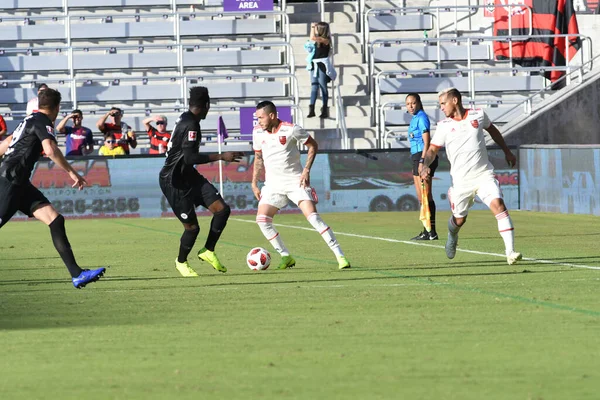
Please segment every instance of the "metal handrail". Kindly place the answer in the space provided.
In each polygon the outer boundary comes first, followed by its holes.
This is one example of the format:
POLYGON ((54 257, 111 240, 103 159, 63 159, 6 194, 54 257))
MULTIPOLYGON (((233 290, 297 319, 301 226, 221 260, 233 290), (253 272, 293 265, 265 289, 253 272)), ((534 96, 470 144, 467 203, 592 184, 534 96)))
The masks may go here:
MULTIPOLYGON (((386 102, 379 106, 378 110, 380 123, 377 130, 378 137, 383 137, 382 145, 386 144, 389 138, 390 134, 392 134, 394 130, 392 129, 388 130, 385 124, 385 115, 387 110, 392 108, 400 111, 403 107, 407 107, 405 103, 390 101, 391 102, 386 102)), ((473 100, 463 99, 463 104, 468 104, 468 108, 472 108, 473 106, 486 105, 519 104, 523 101, 519 100, 473 100)), ((431 107, 439 107, 439 102, 426 101, 422 103, 424 108, 431 107)), ((432 121, 432 126, 436 126, 436 121, 432 121)))
MULTIPOLYGON (((475 99, 475 92, 474 75, 477 73, 482 73, 486 75, 492 72, 508 72, 514 75, 521 72, 535 72, 558 71, 568 71, 574 67, 567 66, 562 67, 524 67, 502 68, 473 68, 451 69, 399 70, 381 71, 377 73, 375 80, 375 95, 371 102, 372 110, 376 110, 379 105, 381 97, 380 86, 380 81, 383 77, 401 75, 401 76, 416 75, 427 75, 431 76, 452 74, 460 76, 463 74, 468 74, 469 80, 469 94, 472 99, 475 99)), ((380 122, 378 113, 374 112, 376 126, 380 122)))
POLYGON ((574 75, 577 73, 579 76, 579 80, 578 84, 581 84, 583 81, 583 77, 586 73, 584 72, 586 67, 589 66, 588 73, 592 71, 594 62, 596 61, 600 61, 600 55, 597 55, 590 60, 564 75, 551 84, 540 90, 532 94, 524 100, 520 101, 516 106, 508 110, 504 113, 499 116, 499 118, 504 116, 512 112, 520 106, 524 106, 526 115, 531 115, 535 113, 532 107, 534 98, 547 92, 555 85, 560 83, 564 80, 566 84, 570 84, 570 75, 574 75))
POLYGON ((320 15, 320 21, 324 22, 325 20, 325 1, 323 0, 318 0, 318 8, 320 15))
MULTIPOLYGON (((426 14, 436 18, 439 21, 440 12, 449 12, 453 11, 455 15, 454 25, 456 34, 458 36, 457 26, 458 22, 457 11, 464 10, 471 12, 476 11, 469 15, 475 15, 479 9, 493 7, 493 8, 500 7, 509 8, 508 17, 508 27, 509 37, 512 32, 512 13, 511 11, 513 7, 526 8, 529 12, 529 35, 532 35, 532 17, 533 11, 531 7, 525 4, 518 3, 512 4, 493 4, 461 6, 457 5, 441 6, 415 7, 383 8, 370 9, 364 13, 364 21, 363 26, 364 30, 361 33, 361 44, 364 48, 369 41, 369 37, 370 31, 368 18, 370 14, 381 13, 386 13, 391 14, 396 13, 400 13, 404 15, 408 12, 418 13, 420 15, 426 14)), ((440 29, 439 24, 436 24, 436 36, 440 37, 440 29)), ((369 54, 365 51, 365 62, 369 62, 368 58, 369 54)), ((511 57, 512 55, 512 45, 511 47, 511 57)))
MULTIPOLYGON (((197 5, 189 0, 183 2, 179 2, 176 0, 170 0, 169 2, 165 1, 163 5, 169 5, 172 10, 176 10, 178 4, 194 6, 197 5)), ((286 0, 277 0, 281 10, 285 12, 286 6, 286 0)), ((69 0, 62 0, 62 6, 63 10, 69 10, 69 0)), ((127 7, 139 7, 139 5, 134 5, 130 6, 124 5, 127 7)), ((21 9, 23 8, 18 7, 13 8, 13 10, 21 9)), ((76 8, 84 8, 80 6, 76 8)), ((162 4, 157 4, 160 5, 162 4)), ((39 7, 42 8, 44 7, 39 7)))
MULTIPOLYGON (((0 48, 0 55, 11 53, 15 54, 33 52, 65 52, 67 57, 72 57, 69 50, 78 51, 84 51, 107 50, 114 49, 118 50, 127 49, 135 50, 146 49, 161 49, 166 48, 171 49, 176 48, 179 53, 179 48, 184 49, 195 48, 193 49, 210 48, 245 48, 258 49, 266 47, 278 47, 276 46, 286 47, 284 64, 280 67, 289 67, 291 74, 295 73, 295 58, 291 44, 287 42, 234 43, 226 42, 213 42, 202 44, 142 44, 89 45, 83 46, 65 46, 67 45, 45 47, 0 48)), ((184 73, 180 69, 180 74, 184 73)))
POLYGON ((350 147, 348 134, 344 111, 343 100, 340 90, 340 86, 334 83, 335 88, 334 88, 336 100, 336 120, 337 130, 342 142, 342 149, 349 149, 350 147))
MULTIPOLYGON (((431 38, 419 39, 415 38, 407 39, 378 39, 369 43, 368 50, 369 55, 368 72, 369 76, 373 76, 375 65, 373 54, 375 45, 411 43, 428 45, 431 43, 436 43, 437 53, 437 66, 440 70, 441 60, 441 43, 446 42, 456 44, 463 42, 467 42, 467 68, 471 68, 471 47, 473 42, 480 43, 488 41, 505 41, 511 43, 511 48, 514 41, 520 42, 529 40, 533 37, 524 35, 516 35, 514 36, 475 36, 448 38, 431 38)), ((536 38, 563 38, 577 37, 586 42, 588 50, 588 59, 592 59, 592 41, 591 37, 581 34, 560 34, 552 35, 549 34, 545 35, 535 35, 536 38)), ((569 51, 570 46, 566 45, 566 52, 567 66, 570 62, 569 51)), ((583 50, 580 51, 581 63, 585 63, 585 56, 583 50)), ((513 65, 512 50, 509 55, 509 62, 512 68, 513 65)))
MULTIPOLYGON (((135 76, 137 77, 115 75, 98 79, 88 78, 43 79, 47 83, 57 83, 61 84, 70 83, 72 88, 76 88, 78 83, 95 82, 108 82, 116 80, 121 81, 149 81, 168 80, 174 82, 180 80, 179 84, 182 85, 182 93, 186 94, 188 81, 198 81, 222 79, 224 80, 237 79, 289 78, 291 86, 291 94, 294 104, 299 104, 299 86, 297 77, 291 73, 271 73, 249 74, 235 74, 190 75, 155 76, 151 77, 147 76, 135 76)), ((0 80, 0 85, 4 84, 17 83, 24 84, 28 82, 21 79, 11 79, 7 80, 0 80)), ((294 116, 295 120, 303 122, 303 116, 301 112, 297 112, 294 116)), ((73 108, 77 108, 76 94, 74 98, 72 95, 71 101, 73 108)), ((187 96, 184 95, 182 108, 186 108, 186 102, 187 96)))

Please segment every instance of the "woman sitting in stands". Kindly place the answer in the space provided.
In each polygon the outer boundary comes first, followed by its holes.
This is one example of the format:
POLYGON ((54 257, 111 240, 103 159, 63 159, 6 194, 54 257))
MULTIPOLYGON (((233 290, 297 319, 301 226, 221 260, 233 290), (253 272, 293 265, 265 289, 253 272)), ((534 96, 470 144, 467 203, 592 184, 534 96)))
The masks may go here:
POLYGON ((315 105, 320 87, 323 106, 321 110, 320 118, 329 118, 328 95, 328 91, 327 84, 336 78, 337 74, 333 66, 331 58, 332 51, 331 44, 331 35, 328 24, 324 22, 311 23, 310 39, 305 45, 305 49, 309 54, 307 58, 307 70, 311 71, 311 93, 308 118, 315 117, 315 105))
POLYGON ((114 133, 109 133, 105 135, 104 141, 104 145, 99 149, 99 155, 105 156, 109 156, 126 155, 125 151, 122 147, 117 145, 116 137, 114 133))

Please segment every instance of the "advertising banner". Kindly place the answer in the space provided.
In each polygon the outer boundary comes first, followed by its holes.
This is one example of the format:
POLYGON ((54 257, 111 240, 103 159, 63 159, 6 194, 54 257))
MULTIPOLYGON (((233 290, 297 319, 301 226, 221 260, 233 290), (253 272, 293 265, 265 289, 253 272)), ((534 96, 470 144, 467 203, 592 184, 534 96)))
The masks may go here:
POLYGON ((229 12, 258 11, 272 11, 274 6, 273 0, 223 0, 223 7, 224 11, 229 12))
MULTIPOLYGON (((68 175, 47 159, 38 162, 31 178, 32 183, 41 190, 61 213, 70 218, 148 217, 173 217, 172 212, 159 187, 158 176, 164 162, 163 157, 137 157, 130 158, 70 160, 71 165, 88 181, 89 186, 80 191, 71 187, 72 182, 68 175)), ((419 206, 414 187, 409 151, 370 151, 366 152, 351 152, 321 153, 317 155, 311 171, 311 183, 319 197, 318 208, 320 212, 385 211, 417 211, 419 206)), ((223 197, 235 214, 254 214, 258 205, 251 188, 254 156, 249 154, 238 163, 223 163, 223 197)), ((442 151, 439 167, 433 180, 433 191, 438 210, 450 210, 446 194, 451 182, 448 163, 442 151)), ((507 206, 512 209, 518 208, 518 183, 517 170, 497 170, 507 206)), ((219 163, 199 165, 197 170, 218 188, 219 182, 219 163)), ((492 162, 505 162, 501 151, 496 158, 494 150, 489 152, 492 162)), ((291 202, 281 212, 300 212, 291 202)), ((198 215, 208 214, 207 210, 198 207, 198 215)), ((485 209, 484 205, 477 201, 474 209, 485 209)), ((25 219, 24 214, 18 214, 14 218, 25 219)), ((302 163, 306 160, 306 155, 302 155, 302 163)))

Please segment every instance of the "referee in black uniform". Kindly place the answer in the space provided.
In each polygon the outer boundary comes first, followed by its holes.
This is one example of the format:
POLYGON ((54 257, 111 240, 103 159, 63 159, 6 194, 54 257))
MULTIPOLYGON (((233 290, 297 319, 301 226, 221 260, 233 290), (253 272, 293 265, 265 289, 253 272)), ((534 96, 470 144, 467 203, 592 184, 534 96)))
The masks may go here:
POLYGON ((243 156, 243 152, 227 152, 220 154, 209 154, 199 153, 199 147, 201 140, 200 125, 199 121, 205 119, 210 107, 210 99, 207 87, 198 87, 190 88, 189 101, 189 110, 181 114, 175 125, 171 138, 168 144, 165 163, 159 175, 159 181, 161 189, 176 216, 185 227, 180 242, 179 254, 175 262, 177 269, 183 277, 191 277, 198 276, 188 263, 187 258, 193 247, 200 230, 195 210, 196 206, 202 206, 208 209, 213 215, 205 246, 198 252, 198 258, 209 263, 218 271, 223 272, 227 271, 214 252, 216 244, 220 237, 230 215, 230 208, 225 202, 215 187, 203 176, 196 169, 193 165, 210 163, 215 161, 238 162, 243 156))
POLYGON ((105 273, 105 267, 94 270, 83 270, 78 266, 66 234, 64 217, 58 213, 47 198, 36 188, 32 185, 29 179, 36 163, 41 156, 42 150, 57 165, 66 171, 73 180, 73 186, 81 190, 87 183, 84 178, 79 175, 65 159, 57 144, 54 129, 54 122, 59 112, 61 99, 61 93, 52 89, 47 89, 39 93, 39 111, 25 118, 8 138, 0 144, 0 156, 4 155, 0 168, 0 228, 9 221, 17 211, 21 211, 30 217, 34 217, 49 226, 54 245, 72 277, 73 286, 80 288, 91 282, 98 280, 105 273))

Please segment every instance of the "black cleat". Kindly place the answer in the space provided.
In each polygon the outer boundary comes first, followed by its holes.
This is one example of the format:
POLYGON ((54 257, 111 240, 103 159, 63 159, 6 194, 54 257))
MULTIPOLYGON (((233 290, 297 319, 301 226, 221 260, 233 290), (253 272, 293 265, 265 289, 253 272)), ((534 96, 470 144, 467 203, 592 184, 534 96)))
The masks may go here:
POLYGON ((438 236, 437 232, 433 231, 428 233, 428 240, 438 240, 438 236))
MULTIPOLYGON (((429 233, 424 229, 420 234, 412 238, 411 240, 430 240, 429 235, 429 233)), ((437 236, 436 237, 437 239, 437 236)))

